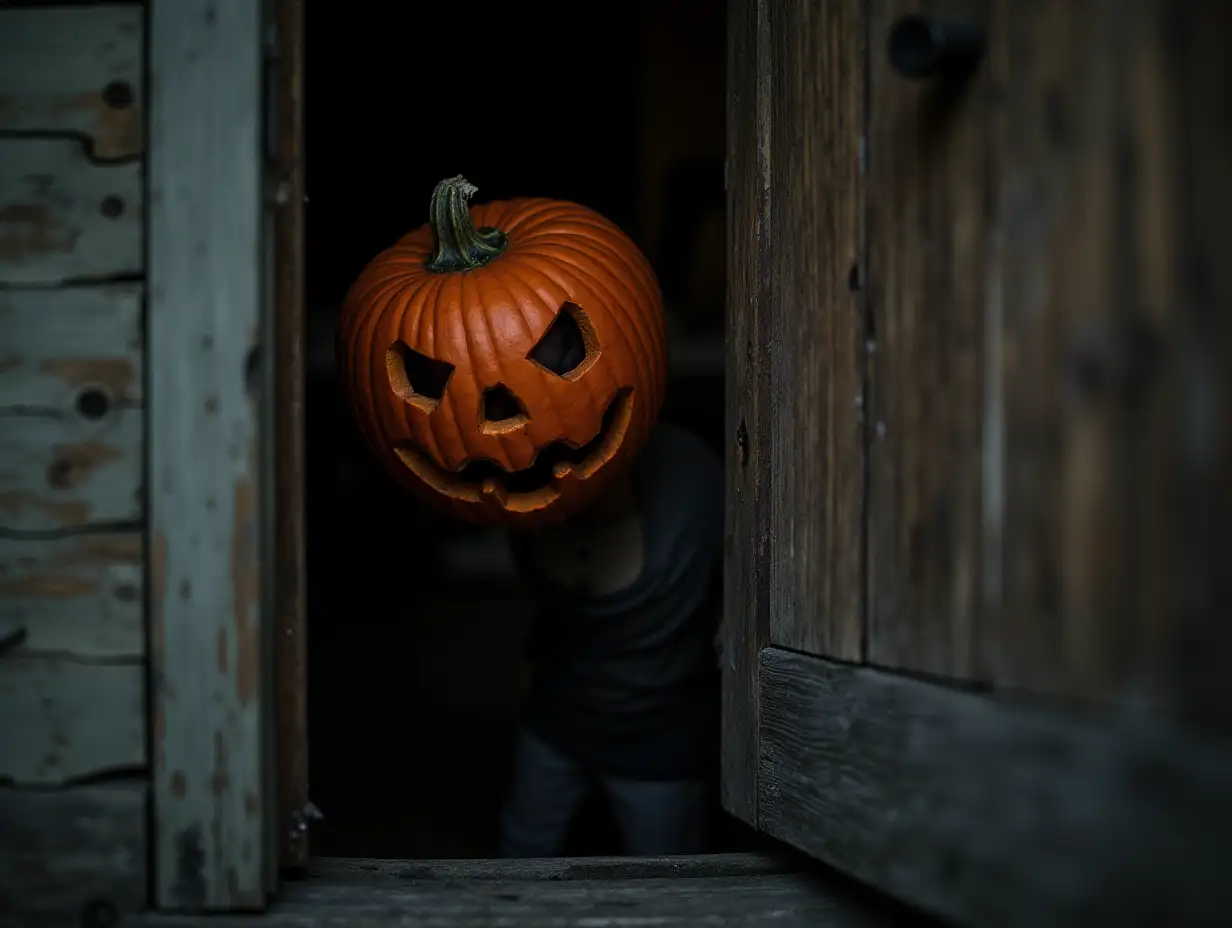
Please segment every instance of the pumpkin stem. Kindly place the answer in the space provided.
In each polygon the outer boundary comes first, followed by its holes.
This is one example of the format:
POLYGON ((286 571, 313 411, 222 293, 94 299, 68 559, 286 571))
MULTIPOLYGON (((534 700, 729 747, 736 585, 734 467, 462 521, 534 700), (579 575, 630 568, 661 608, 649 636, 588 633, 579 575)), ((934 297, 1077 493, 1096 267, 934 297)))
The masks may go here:
POLYGON ((505 232, 492 228, 476 228, 470 215, 469 200, 478 189, 459 175, 443 180, 437 184, 432 195, 430 210, 430 225, 434 241, 434 254, 424 265, 430 272, 442 273, 472 270, 483 266, 502 253, 508 244, 505 232))

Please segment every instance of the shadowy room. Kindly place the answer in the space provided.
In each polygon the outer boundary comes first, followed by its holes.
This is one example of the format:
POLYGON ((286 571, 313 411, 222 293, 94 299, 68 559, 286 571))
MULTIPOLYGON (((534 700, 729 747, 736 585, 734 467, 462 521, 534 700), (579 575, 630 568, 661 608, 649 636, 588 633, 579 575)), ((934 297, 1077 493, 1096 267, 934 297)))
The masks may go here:
MULTIPOLYGON (((504 534, 438 516, 397 487, 368 452, 352 418, 334 360, 338 310, 351 283, 377 253, 428 219, 429 196, 438 181, 461 173, 478 188, 473 204, 532 195, 574 201, 595 209, 626 232, 649 259, 662 285, 671 363, 661 419, 690 428, 722 457, 724 281, 724 4, 706 0, 639 0, 594 16, 572 3, 455 5, 308 0, 306 29, 307 479, 310 782, 313 800, 324 815, 312 828, 313 854, 397 858, 470 858, 497 855, 500 806, 509 778, 523 680, 522 647, 535 607, 519 579, 504 534)), ((592 800, 573 825, 567 854, 620 853, 606 804, 592 800)), ((757 838, 719 809, 716 796, 710 812, 710 851, 746 850, 757 838)))

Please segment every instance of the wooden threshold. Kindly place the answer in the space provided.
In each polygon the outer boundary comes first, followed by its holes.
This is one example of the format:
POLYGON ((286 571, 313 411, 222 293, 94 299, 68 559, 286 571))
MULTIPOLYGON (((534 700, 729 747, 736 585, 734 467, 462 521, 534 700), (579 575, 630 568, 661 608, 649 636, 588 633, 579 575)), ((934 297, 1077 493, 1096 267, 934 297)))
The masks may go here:
POLYGON ((616 928, 683 928, 687 926, 770 926, 792 928, 928 925, 932 923, 810 861, 792 855, 726 854, 656 858, 607 857, 512 860, 397 861, 362 859, 320 859, 312 862, 305 880, 285 884, 277 902, 268 912, 219 916, 149 913, 123 920, 124 928, 428 928, 475 928, 498 925, 504 928, 616 928))

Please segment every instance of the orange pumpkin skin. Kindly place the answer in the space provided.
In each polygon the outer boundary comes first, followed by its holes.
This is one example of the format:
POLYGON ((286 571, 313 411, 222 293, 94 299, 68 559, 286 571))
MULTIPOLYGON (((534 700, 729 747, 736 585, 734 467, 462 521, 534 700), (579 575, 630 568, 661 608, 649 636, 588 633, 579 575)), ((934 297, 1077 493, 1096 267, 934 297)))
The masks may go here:
POLYGON ((667 342, 660 290, 649 263, 625 233, 591 209, 569 202, 527 198, 467 207, 473 188, 460 177, 439 184, 433 199, 433 220, 379 254, 356 279, 342 307, 337 344, 339 367, 358 422, 373 452, 408 491, 446 514, 470 522, 528 529, 563 520, 599 497, 630 464, 644 444, 661 409, 667 371, 667 342), (480 267, 463 256, 461 269, 440 269, 441 254, 455 258, 486 235, 503 234, 499 254, 479 253, 480 267), (575 339, 571 356, 557 349, 554 360, 544 344, 558 345, 570 331, 575 339), (449 222, 451 195, 454 227, 439 233, 449 222), (439 243, 463 244, 450 252, 439 243))

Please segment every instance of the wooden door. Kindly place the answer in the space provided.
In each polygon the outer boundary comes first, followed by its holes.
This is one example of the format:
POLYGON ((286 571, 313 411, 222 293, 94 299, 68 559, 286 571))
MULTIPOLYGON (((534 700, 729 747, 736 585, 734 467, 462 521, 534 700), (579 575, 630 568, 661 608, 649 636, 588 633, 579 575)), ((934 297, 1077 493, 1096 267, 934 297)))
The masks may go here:
POLYGON ((1232 263, 1232 12, 1226 4, 1153 0, 951 0, 729 0, 728 153, 729 321, 724 803, 734 815, 885 891, 963 924, 1178 923, 1232 913, 1222 862, 1232 858, 1232 691, 1221 665, 1232 641, 1232 548, 1225 534, 1232 515, 1232 263), (936 36, 976 38, 972 67, 928 66, 936 36))

